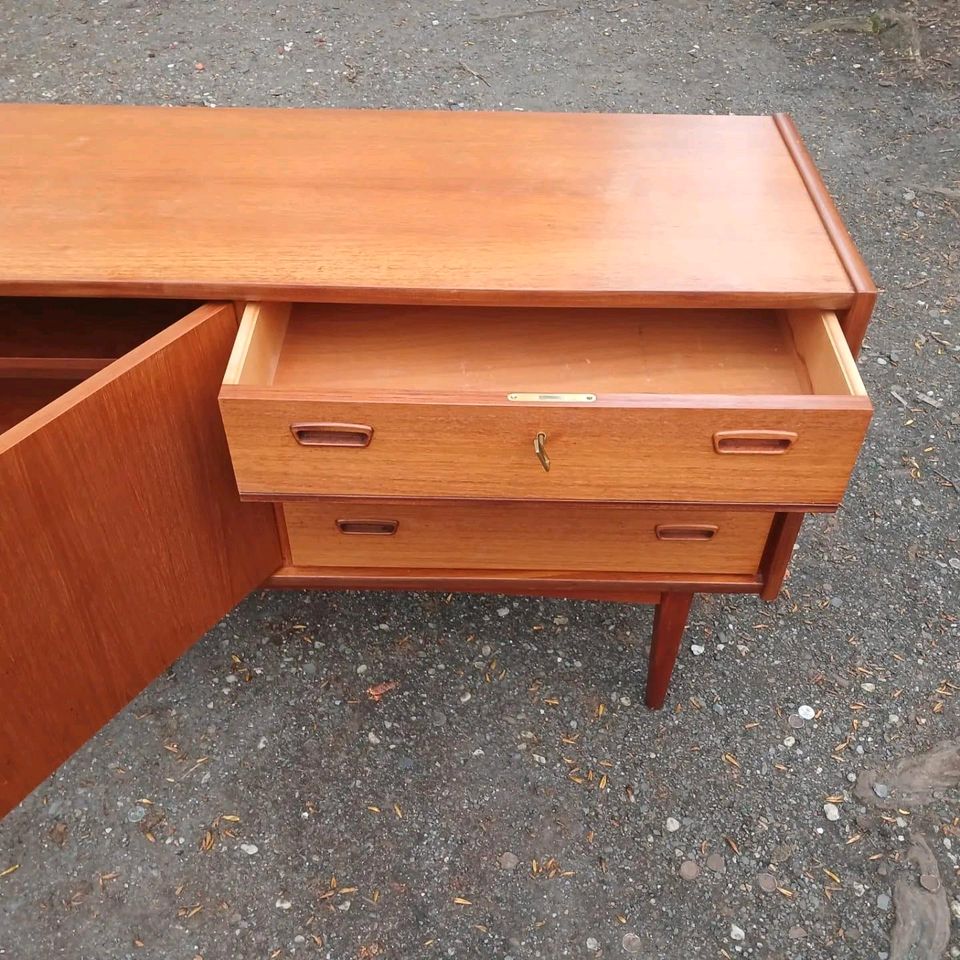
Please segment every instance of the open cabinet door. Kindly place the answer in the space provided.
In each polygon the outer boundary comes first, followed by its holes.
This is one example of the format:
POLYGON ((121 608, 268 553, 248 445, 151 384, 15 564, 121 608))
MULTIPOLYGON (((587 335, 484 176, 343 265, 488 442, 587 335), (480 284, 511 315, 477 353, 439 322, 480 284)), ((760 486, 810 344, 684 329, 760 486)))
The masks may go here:
POLYGON ((239 501, 218 408, 217 395, 238 327, 232 304, 203 306, 0 435, 0 817, 7 812, 231 608, 282 564, 274 512, 269 504, 244 504, 239 501))

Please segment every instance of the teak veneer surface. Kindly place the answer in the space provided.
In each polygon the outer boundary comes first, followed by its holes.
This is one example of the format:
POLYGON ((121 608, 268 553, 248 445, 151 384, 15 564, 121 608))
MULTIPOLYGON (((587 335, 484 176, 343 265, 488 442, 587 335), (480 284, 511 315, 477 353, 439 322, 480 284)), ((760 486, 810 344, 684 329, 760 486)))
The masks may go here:
POLYGON ((812 393, 810 382, 794 351, 789 326, 769 311, 704 311, 406 307, 300 304, 293 307, 272 381, 276 386, 322 387, 325 392, 366 393, 373 391, 490 391, 504 396, 511 392, 778 394, 812 393))
POLYGON ((234 308, 230 304, 204 306, 0 435, 0 813, 1 817, 234 605, 280 566, 281 554, 272 507, 239 502, 216 404, 217 389, 237 332, 234 308))
POLYGON ((475 569, 542 569, 561 562, 571 569, 583 571, 756 574, 774 515, 770 513, 711 509, 649 508, 621 505, 480 502, 413 504, 403 501, 323 500, 282 505, 293 566, 341 566, 399 568, 451 568, 469 562, 475 569), (393 534, 339 532, 338 522, 396 523, 393 534), (709 539, 696 537, 709 530, 709 539))
POLYGON ((0 293, 42 295, 182 296, 204 298, 579 305, 726 306, 848 308, 856 292, 785 138, 796 135, 773 117, 601 115, 449 112, 165 108, 7 104, 0 107, 0 195, 17 200, 0 205, 0 293))

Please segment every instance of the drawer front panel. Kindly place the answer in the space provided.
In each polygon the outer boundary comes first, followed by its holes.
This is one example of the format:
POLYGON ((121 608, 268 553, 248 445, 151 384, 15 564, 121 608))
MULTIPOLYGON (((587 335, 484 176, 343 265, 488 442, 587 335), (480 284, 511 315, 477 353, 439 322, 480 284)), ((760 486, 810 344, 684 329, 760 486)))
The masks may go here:
POLYGON ((685 405, 654 397, 657 403, 558 405, 322 401, 297 396, 286 398, 224 386, 221 408, 241 496, 266 499, 303 496, 359 496, 675 502, 731 502, 762 505, 836 505, 843 495, 869 420, 871 406, 866 398, 819 398, 743 403, 685 405))
POLYGON ((669 573, 756 574, 774 514, 766 512, 648 508, 611 504, 574 504, 499 502, 419 503, 360 499, 291 502, 283 505, 292 565, 307 567, 526 569, 669 573))

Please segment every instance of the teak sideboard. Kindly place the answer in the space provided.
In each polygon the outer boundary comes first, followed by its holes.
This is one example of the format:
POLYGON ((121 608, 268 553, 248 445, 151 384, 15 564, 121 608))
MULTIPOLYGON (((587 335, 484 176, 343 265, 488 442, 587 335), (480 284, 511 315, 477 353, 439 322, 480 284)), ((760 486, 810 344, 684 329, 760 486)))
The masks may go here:
POLYGON ((656 604, 646 702, 662 705, 694 593, 709 591, 777 596, 804 513, 838 508, 872 413, 855 361, 876 297, 870 278, 789 118, 106 107, 3 105, 0 116, 0 815, 4 814, 243 597, 256 587, 385 588, 548 595, 656 604))

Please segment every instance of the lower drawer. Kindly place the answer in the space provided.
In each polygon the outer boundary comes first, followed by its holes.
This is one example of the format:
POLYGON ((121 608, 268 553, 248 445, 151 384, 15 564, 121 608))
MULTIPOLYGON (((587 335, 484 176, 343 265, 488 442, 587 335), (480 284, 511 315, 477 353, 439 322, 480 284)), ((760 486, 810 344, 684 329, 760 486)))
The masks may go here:
POLYGON ((346 499, 293 502, 282 504, 293 565, 384 568, 535 569, 620 572, 750 574, 757 572, 774 513, 670 507, 647 508, 630 505, 536 502, 422 502, 346 499))

